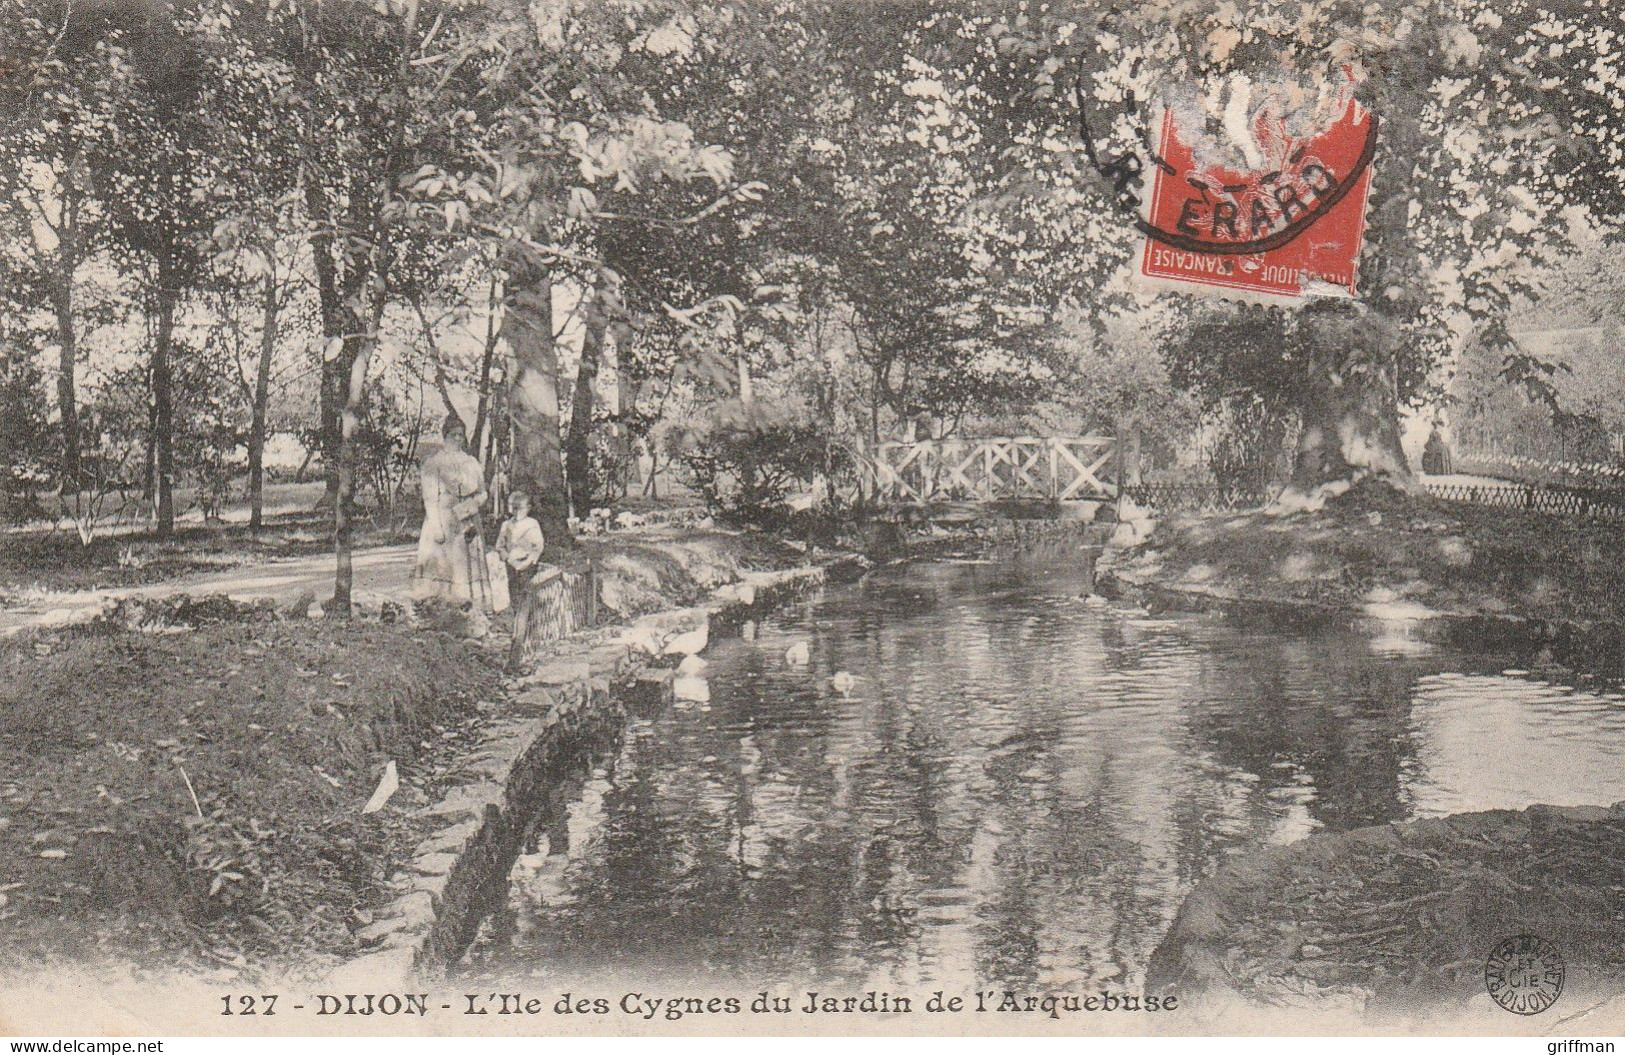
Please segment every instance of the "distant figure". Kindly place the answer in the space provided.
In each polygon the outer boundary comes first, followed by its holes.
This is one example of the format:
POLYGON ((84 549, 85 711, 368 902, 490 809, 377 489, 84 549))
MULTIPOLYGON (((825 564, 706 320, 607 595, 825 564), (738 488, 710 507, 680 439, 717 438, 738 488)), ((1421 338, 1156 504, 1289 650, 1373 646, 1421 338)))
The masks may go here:
POLYGON ((479 513, 487 498, 480 463, 466 452, 466 428, 459 417, 450 414, 442 429, 444 444, 422 463, 421 486, 425 512, 413 575, 412 597, 420 600, 439 599, 459 606, 473 604, 476 622, 484 623, 484 607, 489 604, 489 592, 485 587, 484 546, 479 531, 479 513))
POLYGON ((1443 436, 1437 421, 1433 426, 1424 447, 1422 458, 1422 472, 1428 475, 1449 475, 1452 471, 1452 457, 1450 448, 1443 436))
POLYGON ((510 601, 513 614, 513 642, 512 657, 516 659, 521 653, 535 607, 534 581, 539 561, 546 545, 538 520, 530 516, 530 497, 524 490, 514 490, 509 497, 510 518, 501 526, 496 545, 496 552, 506 568, 510 601))

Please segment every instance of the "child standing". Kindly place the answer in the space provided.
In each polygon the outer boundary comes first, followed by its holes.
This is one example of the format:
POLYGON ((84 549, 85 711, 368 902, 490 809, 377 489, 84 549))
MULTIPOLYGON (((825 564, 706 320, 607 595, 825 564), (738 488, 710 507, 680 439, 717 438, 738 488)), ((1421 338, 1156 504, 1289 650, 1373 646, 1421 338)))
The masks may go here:
POLYGON ((534 582, 536 567, 544 550, 545 542, 539 523, 530 514, 530 500, 526 491, 514 490, 509 497, 510 516, 501 527, 495 549, 507 570, 510 602, 513 612, 513 646, 510 652, 510 660, 521 655, 534 607, 534 582))

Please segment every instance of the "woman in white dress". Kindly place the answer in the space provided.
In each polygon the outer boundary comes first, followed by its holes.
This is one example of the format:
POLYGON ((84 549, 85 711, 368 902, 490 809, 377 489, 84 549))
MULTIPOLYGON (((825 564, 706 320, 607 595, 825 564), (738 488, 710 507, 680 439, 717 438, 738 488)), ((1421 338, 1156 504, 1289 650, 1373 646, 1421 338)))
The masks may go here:
POLYGON ((448 416, 443 429, 444 442, 421 465, 421 487, 425 513, 414 566, 412 596, 419 600, 439 599, 462 606, 478 600, 475 609, 479 615, 489 603, 489 591, 485 586, 484 546, 479 534, 479 513, 487 498, 481 464, 466 451, 466 428, 458 416, 448 416))

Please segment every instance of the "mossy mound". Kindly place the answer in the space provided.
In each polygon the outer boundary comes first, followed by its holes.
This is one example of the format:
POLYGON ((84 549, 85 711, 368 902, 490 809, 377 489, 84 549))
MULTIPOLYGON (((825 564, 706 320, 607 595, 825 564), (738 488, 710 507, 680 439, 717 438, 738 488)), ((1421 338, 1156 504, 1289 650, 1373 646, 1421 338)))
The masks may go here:
POLYGON ((1190 1008, 1234 1014, 1240 1009, 1293 1008, 1398 1018, 1430 1014, 1507 1016, 1490 1003, 1483 970, 1491 950, 1508 937, 1533 933, 1551 943, 1566 962, 1567 979, 1553 1018, 1577 1012, 1625 990, 1625 803, 1610 808, 1534 806, 1522 811, 1492 811, 1361 829, 1341 834, 1318 833, 1294 844, 1248 855, 1220 869, 1190 894, 1149 965, 1147 992, 1178 994, 1190 1008))

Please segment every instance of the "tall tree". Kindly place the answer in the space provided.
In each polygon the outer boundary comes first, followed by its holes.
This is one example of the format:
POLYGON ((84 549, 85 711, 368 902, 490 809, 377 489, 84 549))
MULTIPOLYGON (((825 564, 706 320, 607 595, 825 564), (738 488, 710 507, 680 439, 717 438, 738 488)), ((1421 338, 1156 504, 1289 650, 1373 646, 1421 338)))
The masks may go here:
POLYGON ((175 521, 175 387, 176 326, 179 310, 205 273, 202 246, 219 214, 212 191, 222 180, 212 135, 220 130, 205 118, 212 104, 209 88, 212 73, 192 13, 154 0, 139 20, 113 28, 112 37, 130 71, 128 89, 116 114, 115 138, 104 144, 93 164, 99 196, 109 214, 111 239, 140 276, 142 307, 148 318, 151 343, 149 361, 156 531, 161 538, 173 533, 175 521))
POLYGON ((82 475, 78 374, 84 311, 79 299, 79 270, 98 251, 103 215, 96 198, 91 163, 101 143, 112 131, 125 80, 117 64, 109 61, 119 46, 107 37, 110 26, 96 15, 74 17, 71 6, 45 2, 0 24, 0 51, 22 68, 0 82, 0 186, 0 207, 17 212, 38 265, 37 279, 51 312, 57 353, 56 397, 61 447, 59 474, 63 490, 72 492, 82 475))
POLYGON ((419 0, 406 0, 396 39, 384 54, 393 56, 396 73, 387 107, 394 119, 377 184, 361 189, 371 213, 360 245, 365 267, 350 266, 366 276, 358 300, 367 312, 360 335, 353 346, 348 334, 341 344, 344 390, 339 425, 337 492, 334 508, 335 590, 329 613, 347 619, 351 612, 353 580, 353 523, 358 461, 357 436, 363 417, 370 361, 376 347, 388 292, 388 277, 393 250, 387 225, 394 210, 397 174, 409 170, 412 156, 421 147, 421 138, 408 128, 408 114, 412 112, 411 63, 424 46, 418 23, 419 0))
POLYGON ((257 328, 251 370, 243 367, 240 374, 250 417, 247 439, 249 522, 251 532, 259 532, 264 522, 265 457, 270 428, 270 403, 276 375, 277 354, 285 333, 284 318, 301 284, 300 267, 307 262, 297 233, 299 225, 293 214, 297 205, 293 191, 285 188, 279 198, 272 188, 251 180, 246 187, 267 192, 267 196, 239 209, 216 226, 210 238, 217 296, 223 301, 245 299, 256 307, 256 328, 243 327, 235 305, 220 307, 219 323, 233 330, 228 339, 235 341, 257 328))
POLYGON ((419 213, 478 233, 503 268, 502 334, 514 357, 506 400, 514 435, 511 478, 532 493, 544 533, 564 551, 571 546, 567 524, 570 490, 561 456, 559 355, 552 292, 567 283, 578 290, 594 283, 607 265, 598 238, 602 223, 622 221, 669 229, 685 227, 696 216, 641 212, 650 188, 668 184, 709 183, 712 192, 696 210, 707 216, 750 191, 732 182, 732 158, 726 149, 698 138, 689 123, 668 117, 645 89, 647 75, 663 63, 678 61, 703 42, 720 47, 743 7, 707 11, 627 0, 550 7, 492 0, 482 21, 465 23, 453 51, 478 53, 487 64, 485 87, 466 103, 473 119, 460 123, 461 165, 426 169, 418 174, 419 213))
POLYGON ((336 521, 346 515, 336 507, 341 487, 344 408, 355 361, 367 352, 368 335, 386 303, 394 240, 404 236, 390 205, 398 180, 406 174, 419 129, 413 127, 410 60, 420 54, 421 39, 402 42, 403 23, 408 17, 417 36, 416 3, 406 8, 336 0, 319 4, 293 3, 278 12, 267 11, 255 32, 266 52, 283 63, 290 81, 287 119, 296 127, 300 146, 297 158, 324 337, 319 405, 319 433, 327 484, 323 504, 334 507, 336 521))

